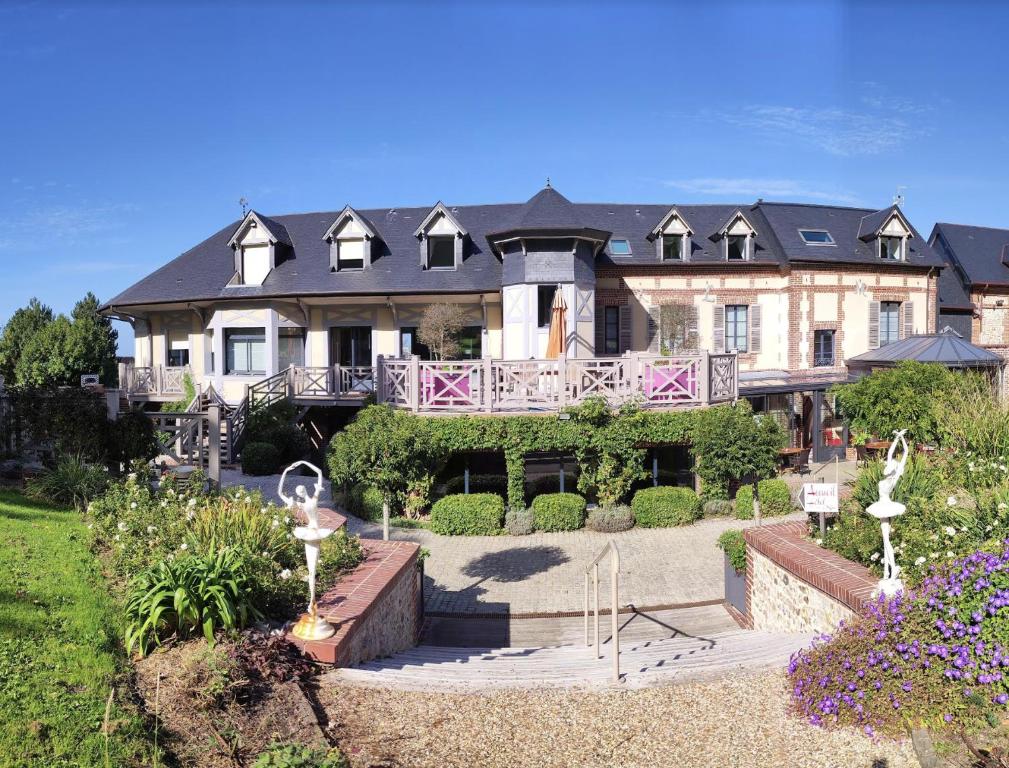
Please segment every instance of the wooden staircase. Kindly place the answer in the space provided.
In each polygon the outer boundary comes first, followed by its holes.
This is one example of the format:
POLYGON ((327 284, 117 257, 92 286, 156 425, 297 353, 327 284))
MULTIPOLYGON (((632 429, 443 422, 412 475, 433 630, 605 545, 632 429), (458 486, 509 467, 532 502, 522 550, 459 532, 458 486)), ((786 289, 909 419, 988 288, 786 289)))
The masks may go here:
MULTIPOLYGON (((589 648, 579 645, 537 647, 463 648, 423 645, 388 658, 371 661, 356 667, 333 670, 324 676, 323 681, 427 691, 434 690, 471 692, 511 688, 543 688, 598 687, 610 684, 610 666, 607 662, 608 642, 602 648, 604 658, 596 659, 589 648)), ((671 684, 721 676, 737 670, 755 670, 786 666, 792 653, 807 645, 813 636, 737 629, 703 636, 684 636, 636 642, 621 641, 622 684, 633 688, 671 684)))

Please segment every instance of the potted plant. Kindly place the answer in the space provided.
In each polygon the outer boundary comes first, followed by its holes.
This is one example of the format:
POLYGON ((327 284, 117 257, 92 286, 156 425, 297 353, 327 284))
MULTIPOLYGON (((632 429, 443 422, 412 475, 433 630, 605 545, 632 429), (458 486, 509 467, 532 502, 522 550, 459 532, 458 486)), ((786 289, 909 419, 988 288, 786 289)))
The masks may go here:
POLYGON ((722 533, 717 540, 717 546, 724 552, 724 564, 725 598, 726 602, 742 614, 746 614, 745 590, 746 550, 743 532, 739 530, 729 530, 722 533))

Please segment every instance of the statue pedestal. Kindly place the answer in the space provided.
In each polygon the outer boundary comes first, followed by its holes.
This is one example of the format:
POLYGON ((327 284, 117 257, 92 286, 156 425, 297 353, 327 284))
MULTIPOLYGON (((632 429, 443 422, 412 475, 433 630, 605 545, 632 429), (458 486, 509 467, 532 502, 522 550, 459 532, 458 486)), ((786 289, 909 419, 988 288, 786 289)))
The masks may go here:
POLYGON ((335 627, 318 614, 315 604, 313 604, 308 612, 302 615, 291 630, 293 635, 305 641, 317 641, 326 639, 332 636, 336 631, 335 627))
POLYGON ((883 556, 884 578, 879 581, 876 594, 882 594, 889 597, 904 589, 903 581, 898 578, 900 568, 896 565, 894 553, 890 540, 891 521, 905 512, 907 508, 903 504, 886 499, 878 501, 870 505, 866 510, 868 514, 880 520, 884 551, 883 556))

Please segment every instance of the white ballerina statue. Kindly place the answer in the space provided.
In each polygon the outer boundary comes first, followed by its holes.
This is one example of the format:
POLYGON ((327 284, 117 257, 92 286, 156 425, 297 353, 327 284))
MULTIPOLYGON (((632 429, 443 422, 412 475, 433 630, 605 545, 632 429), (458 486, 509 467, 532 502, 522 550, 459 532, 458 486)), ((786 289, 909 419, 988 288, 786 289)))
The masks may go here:
POLYGON ((333 529, 319 527, 318 510, 320 497, 324 484, 321 470, 307 461, 299 461, 285 468, 278 485, 278 495, 288 509, 300 513, 300 518, 308 525, 298 526, 293 531, 294 536, 304 542, 308 570, 309 596, 308 611, 299 618, 292 631, 295 636, 307 640, 320 640, 332 636, 336 629, 318 614, 316 600, 316 574, 322 540, 333 534, 333 529), (287 496, 283 491, 288 472, 300 466, 304 466, 315 472, 317 477, 313 494, 309 495, 305 485, 300 484, 296 487, 294 497, 287 496))
POLYGON ((883 543, 883 577, 879 584, 879 589, 883 594, 891 595, 904 587, 899 577, 900 567, 896 564, 894 550, 890 539, 891 521, 906 511, 905 505, 892 500, 891 496, 899 479, 903 475, 910 450, 905 437, 906 430, 894 430, 894 439, 891 443, 884 468, 882 479, 878 482, 879 499, 867 508, 867 513, 880 520, 883 543), (898 460, 895 456, 898 446, 902 446, 903 452, 898 460))

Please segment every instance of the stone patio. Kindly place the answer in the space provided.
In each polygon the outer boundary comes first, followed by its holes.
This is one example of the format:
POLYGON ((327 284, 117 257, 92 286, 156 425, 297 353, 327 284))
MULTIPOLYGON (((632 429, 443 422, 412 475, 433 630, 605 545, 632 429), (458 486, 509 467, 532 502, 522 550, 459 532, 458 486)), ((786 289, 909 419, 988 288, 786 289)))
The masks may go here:
MULTIPOLYGON (((425 562, 425 604, 427 612, 472 615, 528 615, 582 612, 584 569, 610 538, 614 538, 621 552, 620 599, 622 605, 632 604, 641 609, 698 604, 723 599, 723 557, 715 543, 723 530, 748 528, 754 523, 732 519, 707 519, 686 527, 662 529, 635 529, 617 534, 600 534, 586 530, 558 533, 540 533, 522 536, 443 537, 422 529, 391 529, 392 539, 416 542, 430 553, 425 562)), ((280 503, 275 493, 279 476, 249 477, 231 469, 222 472, 222 484, 262 489, 266 497, 280 503)), ((381 526, 348 515, 348 530, 365 538, 381 538, 381 526)), ((601 593, 608 588, 608 571, 601 569, 601 593)), ((327 482, 322 497, 323 507, 332 502, 327 482)), ((801 513, 783 519, 804 519, 801 513)))

